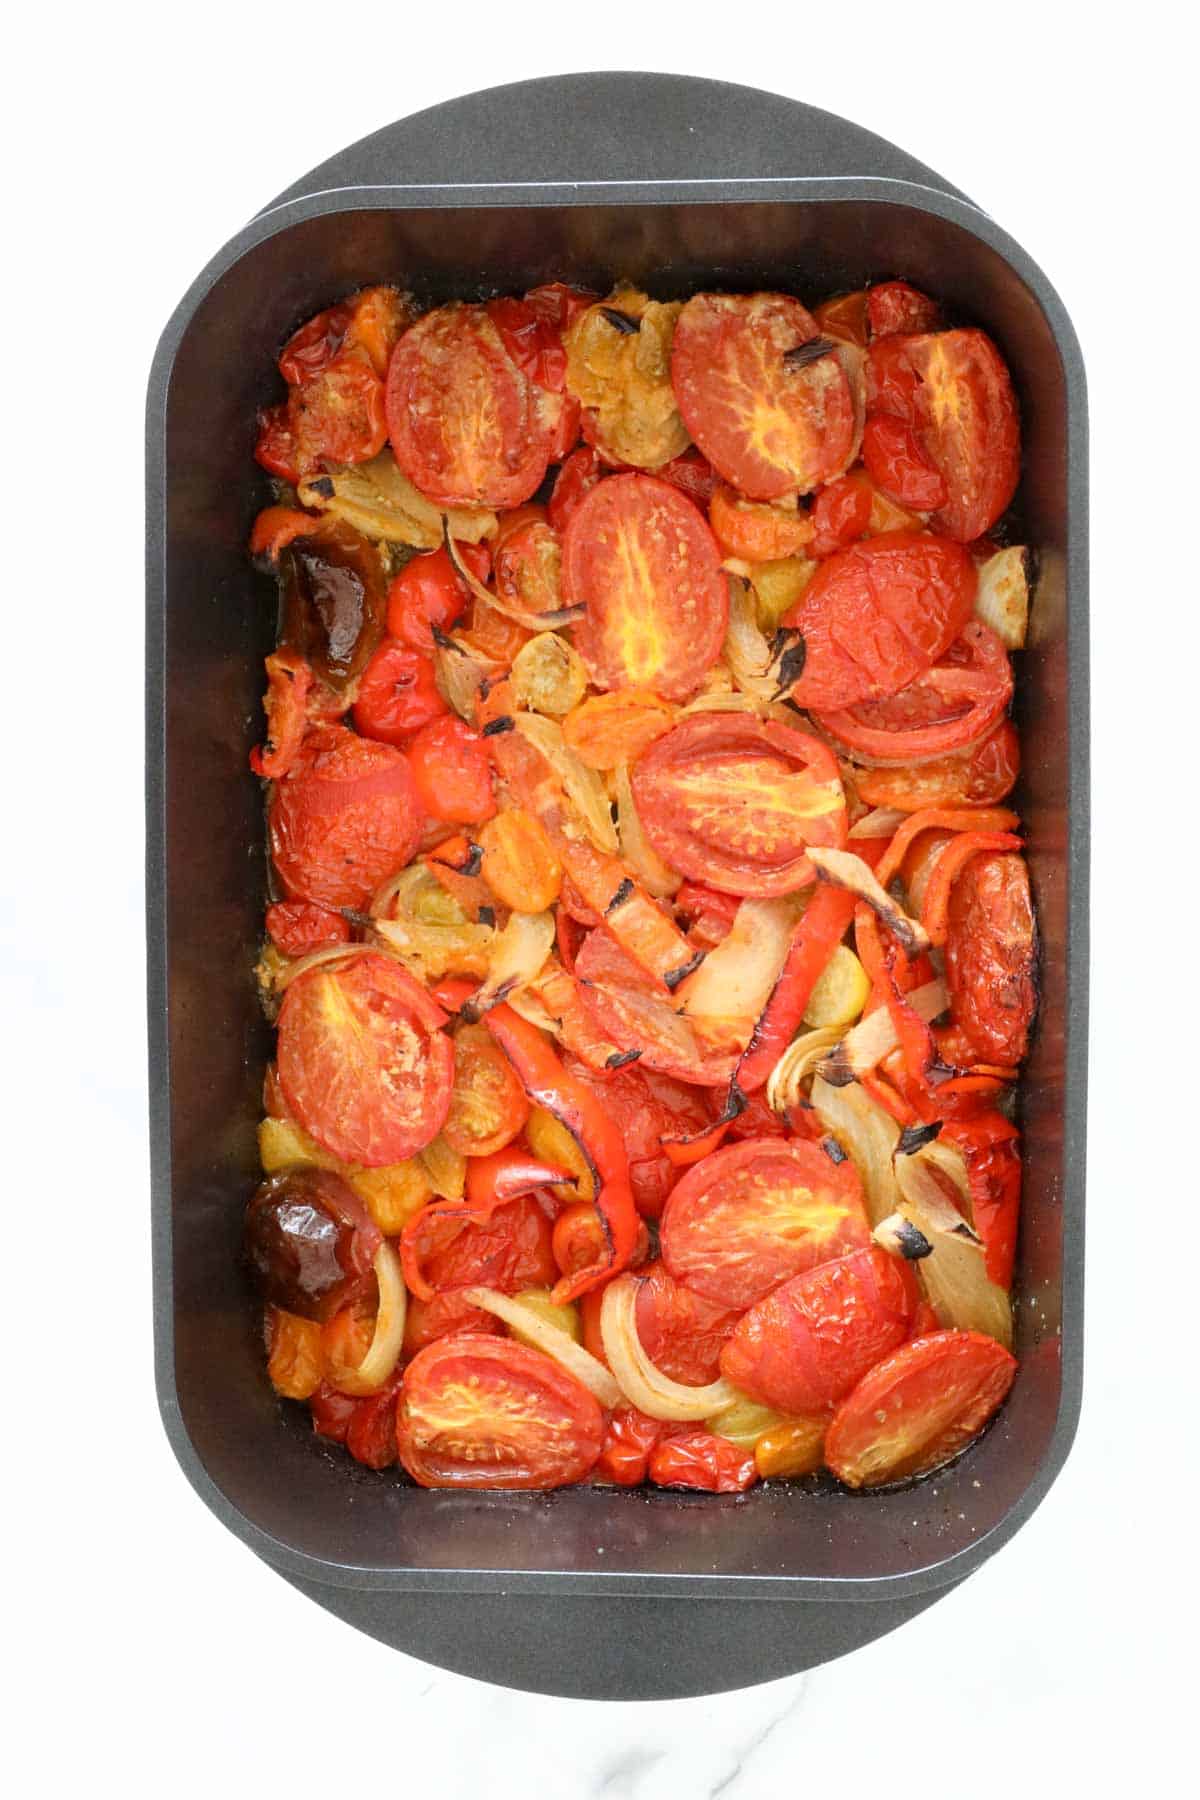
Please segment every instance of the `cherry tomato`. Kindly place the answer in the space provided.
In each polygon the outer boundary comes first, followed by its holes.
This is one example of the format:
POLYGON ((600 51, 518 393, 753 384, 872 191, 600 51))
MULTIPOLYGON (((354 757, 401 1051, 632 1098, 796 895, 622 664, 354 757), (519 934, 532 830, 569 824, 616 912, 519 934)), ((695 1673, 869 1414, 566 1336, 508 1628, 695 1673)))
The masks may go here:
POLYGON ((364 737, 398 745, 404 743, 423 726, 449 711, 436 686, 431 657, 409 648, 396 639, 384 639, 364 671, 353 710, 354 723, 364 737))
POLYGON ((267 909, 265 921, 268 934, 278 949, 287 957, 299 957, 324 946, 350 941, 350 925, 340 913, 307 901, 276 902, 267 909))
POLYGON ((960 1149, 966 1165, 972 1222, 984 1244, 987 1275, 992 1281, 1008 1290, 1012 1282, 1021 1194, 1021 1159, 1017 1129, 1002 1113, 985 1109, 972 1118, 944 1120, 940 1139, 960 1149))
POLYGON ((593 1202, 580 1202, 564 1209, 555 1222, 552 1239, 554 1260, 562 1275, 572 1275, 583 1269, 596 1266, 604 1255, 607 1243, 603 1222, 593 1202))
POLYGON ((903 420, 879 413, 868 420, 864 429, 862 456, 868 473, 882 492, 902 505, 920 512, 933 512, 946 504, 949 494, 947 484, 940 472, 929 460, 915 435, 903 420))
POLYGON ((369 460, 380 453, 387 440, 383 384, 369 363, 356 354, 348 352, 336 357, 316 376, 291 390, 287 404, 288 421, 296 445, 296 469, 301 476, 321 468, 325 463, 352 464, 369 460))
POLYGON ((557 281, 536 286, 525 294, 525 302, 534 312, 554 325, 560 333, 566 330, 579 315, 595 303, 597 296, 593 293, 557 281))
POLYGON ((557 534, 543 519, 533 518, 508 534, 498 543, 495 572, 496 592, 501 599, 536 614, 552 612, 561 607, 561 550, 557 534))
MULTIPOLYGON (((464 612, 470 595, 444 546, 434 551, 414 556, 392 580, 387 593, 387 628, 389 635, 428 655, 434 648, 433 628, 446 634, 464 612)), ((487 580, 491 559, 487 544, 455 546, 466 567, 480 580, 487 580)))
POLYGON ((835 759, 819 740, 781 724, 737 713, 699 713, 683 719, 645 751, 632 773, 632 789, 643 827, 653 848, 671 868, 722 892, 765 897, 794 892, 814 879, 807 846, 839 846, 846 837, 845 799, 835 759))
POLYGON ((255 460, 267 471, 294 485, 302 479, 296 435, 287 403, 283 402, 260 410, 258 417, 258 432, 254 452, 255 460))
POLYGON ((662 1257, 672 1276, 696 1292, 727 1307, 746 1308, 791 1277, 871 1243, 859 1178, 849 1158, 836 1163, 816 1144, 773 1137, 742 1142, 717 1150, 684 1174, 668 1199, 661 1226, 662 1257))
POLYGON ((286 343, 278 359, 279 370, 289 385, 298 385, 322 372, 342 349, 353 308, 345 302, 317 314, 298 329, 286 343))
POLYGON ((853 755, 883 764, 903 765, 934 760, 978 742, 991 730, 1006 709, 1014 687, 1008 654, 999 638, 978 619, 972 619, 940 660, 897 693, 881 699, 863 701, 837 711, 813 711, 818 726, 853 755))
POLYGON ((1005 1398, 1016 1372, 1016 1360, 997 1341, 972 1331, 948 1330, 914 1338, 870 1370, 836 1410, 825 1439, 825 1460, 831 1471, 850 1487, 875 1486, 925 1473, 951 1460, 975 1437, 1005 1398))
POLYGON ((393 1465, 397 1458, 396 1427, 396 1398, 399 1384, 394 1382, 381 1392, 359 1399, 349 1420, 344 1441, 347 1449, 357 1462, 376 1470, 381 1470, 393 1465))
POLYGON ((669 1378, 693 1386, 702 1386, 716 1378, 722 1349, 739 1318, 741 1309, 717 1304, 675 1280, 659 1260, 639 1271, 640 1281, 636 1304, 636 1322, 639 1340, 649 1359, 669 1378))
POLYGON ((365 908, 378 885, 408 863, 421 837, 420 805, 406 759, 397 749, 362 738, 340 726, 328 725, 309 731, 298 761, 274 789, 268 821, 272 856, 287 895, 333 907, 365 908))
POLYGON ((547 508, 548 522, 560 535, 564 532, 572 514, 585 496, 601 479, 605 472, 604 467, 594 449, 585 446, 575 450, 566 458, 558 472, 547 508))
POLYGON ((865 348, 868 340, 867 319, 867 296, 864 290, 838 296, 824 302, 813 309, 814 322, 821 333, 843 339, 861 348, 865 348))
POLYGON ((975 563, 961 546, 920 533, 895 532, 852 545, 826 560, 792 607, 783 615, 782 626, 801 632, 805 651, 802 669, 790 688, 790 697, 797 706, 828 711, 897 693, 941 658, 971 619, 977 583, 975 563))
POLYGON ((499 331, 484 308, 455 304, 428 313, 406 332, 392 356, 388 371, 386 401, 387 426, 397 463, 422 494, 438 505, 510 507, 529 499, 545 475, 558 411, 510 358, 499 331))
POLYGON ((821 489, 815 497, 810 514, 813 532, 809 549, 812 556, 823 560, 864 535, 871 522, 871 492, 867 485, 853 476, 843 476, 821 489))
POLYGON ((253 772, 266 779, 277 780, 289 773, 299 758, 307 723, 307 699, 313 683, 312 671, 306 660, 295 651, 284 646, 264 659, 269 683, 264 702, 268 725, 266 746, 251 751, 250 764, 253 772))
POLYGON ((360 1401, 354 1397, 340 1392, 324 1380, 310 1398, 310 1408, 314 1429, 318 1435, 344 1445, 351 1422, 360 1401))
POLYGON ((278 357, 279 370, 289 385, 297 386, 322 373, 344 348, 363 352, 378 375, 383 377, 392 347, 409 319, 408 304, 395 288, 371 287, 314 316, 293 334, 278 357))
POLYGON ((754 1454, 731 1441, 702 1430, 675 1431, 659 1441, 650 1453, 648 1464, 648 1479, 658 1487, 679 1487, 713 1493, 745 1492, 758 1478, 754 1454))
POLYGON ((662 1138, 702 1128, 708 1116, 703 1094, 681 1081, 636 1063, 601 1074, 570 1058, 565 1064, 573 1075, 595 1093, 620 1130, 629 1163, 629 1179, 637 1209, 643 1217, 658 1218, 679 1172, 662 1150, 662 1138))
POLYGON ((698 294, 685 304, 676 328, 672 356, 672 378, 680 411, 693 438, 720 476, 749 500, 774 500, 789 494, 809 492, 840 472, 849 457, 854 438, 854 412, 849 385, 836 355, 827 354, 798 367, 788 362, 787 354, 818 336, 816 321, 797 300, 782 294, 761 293, 750 295, 698 294))
POLYGON ((716 475, 710 463, 695 446, 691 447, 656 470, 658 478, 676 487, 694 501, 701 510, 707 512, 718 484, 716 475))
POLYGON ((529 380, 543 388, 558 392, 564 386, 566 371, 566 353, 562 341, 561 330, 546 310, 536 309, 526 300, 506 296, 487 301, 485 311, 498 330, 506 351, 513 362, 529 380))
POLYGON ((452 1148, 469 1157, 483 1157, 503 1148, 519 1135, 530 1113, 526 1093, 505 1055, 486 1028, 480 1025, 463 1025, 454 1038, 455 1070, 450 1109, 442 1132, 452 1148))
POLYGON ((809 515, 794 506, 790 509, 783 504, 747 501, 722 484, 715 488, 709 510, 710 525, 719 545, 727 556, 754 563, 784 559, 803 553, 812 538, 814 527, 809 515))
POLYGON ((420 805, 430 817, 463 824, 480 824, 492 817, 496 811, 490 764, 484 740, 457 716, 439 718, 422 728, 410 742, 409 756, 413 785, 420 805))
POLYGON ((625 1487, 638 1485, 645 1480, 650 1453, 669 1428, 664 1422, 650 1417, 631 1406, 623 1406, 613 1412, 607 1424, 603 1446, 593 1472, 594 1478, 625 1487))
POLYGON ((946 808, 967 805, 990 806, 1005 798, 1015 785, 1021 763, 1018 731, 1009 719, 1004 719, 991 731, 964 750, 910 767, 857 768, 854 772, 854 783, 860 798, 869 805, 912 813, 931 808, 946 808))
POLYGON ((953 1015, 983 1059, 998 1064, 1018 1064, 1027 1052, 1029 1031, 1037 1006, 1037 965, 1036 932, 1025 859, 1015 853, 994 853, 975 856, 960 873, 951 892, 946 957, 946 975, 953 1015))
POLYGON ((265 560, 273 566, 278 565, 281 552, 298 537, 303 537, 313 533, 316 523, 312 514, 293 507, 274 505, 261 510, 254 520, 247 548, 252 558, 265 560))
POLYGON ((564 534, 562 569, 564 596, 569 604, 586 604, 587 614, 574 631, 576 644, 596 685, 606 689, 646 686, 667 699, 689 699, 719 655, 728 618, 728 592, 715 539, 696 507, 675 488, 650 475, 614 475, 589 491, 572 513, 564 534))
POLYGON ((899 418, 912 429, 927 458, 942 474, 950 497, 932 516, 935 529, 964 544, 984 536, 1010 504, 1020 474, 1020 447, 1017 405, 1007 369, 993 342, 980 330, 964 330, 887 337, 873 343, 868 356, 868 415, 883 413, 899 418))
POLYGON ((876 338, 899 333, 919 333, 936 331, 941 322, 941 310, 935 301, 905 281, 893 281, 872 286, 866 294, 866 314, 871 337, 876 338))
POLYGON ((547 1357, 513 1340, 465 1334, 439 1340, 421 1351, 405 1370, 398 1404, 397 1431, 399 1458, 413 1479, 424 1487, 547 1489, 583 1480, 598 1459, 605 1433, 603 1414, 592 1394, 547 1357))
POLYGON ((373 1167, 401 1161, 428 1145, 442 1127, 450 1104, 454 1057, 450 1039, 439 1029, 447 1017, 414 978, 391 958, 369 952, 339 967, 317 966, 296 977, 286 992, 278 1021, 277 1069, 287 1106, 306 1131, 339 1160, 373 1167))
POLYGON ((766 1405, 786 1414, 813 1413, 842 1398, 878 1360, 906 1340, 917 1298, 915 1283, 908 1266, 874 1246, 819 1265, 781 1285, 750 1309, 735 1328, 721 1355, 721 1372, 729 1381, 766 1405))

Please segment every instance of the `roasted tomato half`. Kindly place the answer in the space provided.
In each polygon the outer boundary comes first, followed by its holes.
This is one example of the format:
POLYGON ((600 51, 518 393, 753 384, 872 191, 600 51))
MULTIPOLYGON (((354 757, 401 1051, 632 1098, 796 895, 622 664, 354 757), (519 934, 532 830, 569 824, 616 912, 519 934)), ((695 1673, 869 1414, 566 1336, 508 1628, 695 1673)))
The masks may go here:
POLYGON ((677 1281, 660 1261, 638 1271, 641 1278, 636 1303, 636 1323, 639 1340, 651 1361, 669 1378, 693 1386, 702 1386, 718 1377, 721 1352, 739 1318, 741 1309, 719 1304, 677 1281))
POLYGON ((957 878, 951 891, 946 957, 947 980, 954 1016, 983 1059, 1001 1065, 1018 1064, 1027 1051, 1029 1030, 1037 1007, 1036 933, 1027 866, 1020 855, 1008 852, 982 854, 971 859, 957 878))
POLYGON ((808 846, 835 847, 844 842, 847 828, 845 798, 835 760, 821 741, 785 725, 736 713, 700 713, 683 720, 649 747, 633 770, 633 790, 642 825, 654 849, 668 866, 712 888, 745 896, 767 897, 794 892, 813 880, 813 867, 806 854, 808 846))
POLYGON ((797 300, 782 294, 725 295, 707 293, 694 296, 683 309, 676 328, 672 358, 672 378, 680 411, 693 438, 720 476, 749 500, 774 500, 789 494, 808 493, 843 470, 853 448, 855 421, 850 385, 834 351, 808 359, 802 349, 820 336, 814 318, 797 300))
POLYGON ((309 732, 293 769, 275 785, 269 816, 270 846, 276 870, 289 896, 331 907, 365 908, 380 883, 406 865, 419 845, 423 819, 407 761, 399 749, 361 737, 341 726, 330 725, 309 732))
POLYGON ((661 1240, 664 1263, 675 1278, 709 1299, 737 1308, 747 1308, 786 1280, 824 1262, 868 1245, 871 1240, 858 1176, 850 1159, 834 1162, 816 1142, 752 1139, 715 1151, 686 1172, 670 1196, 662 1219, 661 1240))
POLYGON ((549 1489, 583 1480, 596 1462, 604 1441, 604 1417, 594 1397, 548 1357, 517 1342, 470 1333, 440 1339, 420 1352, 406 1368, 398 1401, 397 1432, 399 1461, 421 1486, 487 1489, 549 1489))
POLYGON ((951 808, 966 805, 990 806, 1005 798, 1015 785, 1020 767, 1020 747, 1017 731, 1011 720, 1003 719, 993 730, 961 751, 910 767, 861 768, 854 771, 854 784, 861 799, 872 806, 912 813, 929 808, 951 808))
POLYGON ((1003 714, 1012 695, 1013 679, 1008 654, 1000 638, 978 619, 972 619, 938 662, 925 670, 900 691, 884 698, 862 701, 835 711, 813 710, 820 727, 854 758, 887 765, 925 764, 973 745, 990 732, 1003 714))

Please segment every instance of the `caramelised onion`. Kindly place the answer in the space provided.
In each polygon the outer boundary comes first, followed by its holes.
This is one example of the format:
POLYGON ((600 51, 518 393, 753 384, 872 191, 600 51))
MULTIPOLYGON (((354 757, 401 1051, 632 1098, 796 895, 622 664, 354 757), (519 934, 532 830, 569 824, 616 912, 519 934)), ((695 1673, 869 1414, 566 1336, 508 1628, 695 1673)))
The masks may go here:
POLYGON ((461 1299, 497 1317, 526 1342, 555 1361, 592 1393, 603 1407, 611 1409, 622 1405, 622 1389, 607 1368, 558 1326, 539 1316, 533 1308, 521 1304, 520 1300, 486 1287, 473 1287, 462 1290, 461 1299))
POLYGON ((561 782, 566 795, 575 808, 593 846, 606 854, 617 854, 618 838, 604 784, 598 772, 587 767, 565 741, 561 727, 555 720, 533 713, 521 712, 513 715, 513 727, 541 753, 561 782))
POLYGON ((343 942, 324 946, 289 961, 278 973, 273 984, 276 993, 281 996, 299 976, 314 968, 325 965, 346 963, 371 952, 378 952, 378 945, 343 942))
POLYGON ((833 353, 841 366, 849 387, 853 413, 853 435, 847 455, 842 464, 828 479, 832 479, 848 470, 857 459, 860 453, 866 418, 866 387, 867 351, 860 346, 830 333, 834 343, 833 353))
POLYGON ((477 697, 484 683, 497 681, 505 673, 505 665, 485 656, 458 637, 452 634, 436 638, 433 658, 435 685, 451 710, 470 724, 475 722, 477 697))
POLYGON ((790 946, 793 927, 804 905, 796 895, 767 899, 742 898, 728 935, 708 953, 700 967, 676 988, 675 1000, 695 1024, 699 1035, 717 1049, 744 1049, 779 977, 790 946))
POLYGON ((613 768, 612 775, 617 811, 617 829, 622 859, 649 894, 657 899, 672 896, 682 884, 682 875, 670 868, 657 856, 646 838, 636 806, 626 764, 618 764, 613 768))
MULTIPOLYGON (((827 1058, 822 1073, 835 1082, 840 1075, 858 1076, 874 1068, 896 1047, 898 1040, 891 1014, 886 1006, 879 1006, 850 1030, 834 1053, 827 1058)), ((938 1017, 949 1005, 948 991, 941 980, 935 979, 903 996, 905 1004, 926 1023, 938 1017)))
POLYGON ((485 980, 476 992, 460 1009, 462 1018, 473 1022, 516 990, 527 987, 541 972, 555 943, 555 922, 552 912, 528 913, 513 911, 502 931, 496 935, 485 980))
POLYGON ((452 1148, 441 1134, 417 1154, 417 1158, 423 1169, 435 1196, 447 1200, 460 1200, 464 1197, 467 1159, 462 1153, 452 1148))
POLYGON ((1022 546, 1009 546, 995 553, 979 567, 974 615, 992 629, 1010 651, 1023 648, 1026 640, 1030 607, 1029 554, 1022 546))
POLYGON ((728 621, 723 656, 738 689, 755 701, 770 702, 776 697, 777 678, 771 673, 772 655, 771 646, 759 627, 752 591, 746 581, 735 575, 728 580, 729 598, 728 621))
POLYGON ((360 1395, 374 1394, 384 1387, 394 1372, 401 1352, 407 1312, 407 1292, 397 1255, 391 1243, 386 1239, 378 1246, 373 1264, 378 1286, 379 1298, 372 1341, 356 1370, 338 1370, 337 1385, 344 1392, 360 1395))
POLYGON ((423 862, 415 862, 384 884, 371 902, 371 934, 374 946, 393 955, 425 983, 451 973, 483 980, 489 972, 498 935, 493 926, 472 922, 423 862))
POLYGON ((848 841, 886 839, 892 837, 898 828, 906 822, 909 814, 891 808, 877 807, 868 812, 851 827, 848 833, 848 841))
POLYGON ((447 514, 427 500, 399 469, 389 448, 367 463, 327 469, 322 475, 302 484, 298 491, 302 505, 342 519, 369 538, 397 542, 419 550, 435 550, 442 542, 446 522, 455 539, 472 544, 492 535, 497 527, 496 513, 480 508, 452 508, 447 514))
POLYGON ((943 1327, 979 1331, 1011 1349, 1013 1331, 1011 1307, 1007 1293, 987 1277, 984 1245, 974 1229, 948 1198, 932 1171, 940 1161, 936 1154, 937 1145, 928 1145, 910 1155, 895 1159, 895 1177, 900 1197, 894 1216, 881 1220, 874 1236, 886 1248, 892 1248, 891 1240, 899 1236, 898 1221, 916 1230, 931 1248, 915 1264, 925 1293, 943 1327))
POLYGON ((868 1215, 874 1226, 896 1210, 900 1199, 894 1160, 901 1126, 855 1082, 835 1087, 818 1074, 813 1080, 810 1101, 819 1120, 853 1160, 863 1186, 868 1215))
POLYGON ((796 1038, 780 1057, 769 1077, 766 1086, 766 1098, 771 1109, 786 1117, 788 1110, 805 1102, 804 1084, 815 1072, 822 1059, 839 1041, 842 1032, 836 1028, 816 1028, 796 1038))
POLYGON ((699 1388, 674 1382, 651 1362, 639 1340, 636 1321, 636 1301, 640 1284, 636 1277, 624 1275, 611 1282, 604 1291, 600 1320, 601 1334, 608 1362, 626 1399, 649 1417, 676 1422, 706 1419, 741 1398, 739 1391, 722 1378, 699 1388))
POLYGON ((581 605, 560 608, 537 613, 516 604, 497 592, 489 589, 468 569, 457 549, 447 525, 445 545, 454 567, 474 598, 493 608, 524 628, 537 633, 547 632, 576 622, 585 615, 586 608, 581 605))
POLYGON ((821 879, 855 894, 867 904, 890 930, 911 958, 929 949, 930 939, 922 924, 909 916, 881 885, 873 871, 862 858, 849 851, 809 846, 808 854, 821 879))

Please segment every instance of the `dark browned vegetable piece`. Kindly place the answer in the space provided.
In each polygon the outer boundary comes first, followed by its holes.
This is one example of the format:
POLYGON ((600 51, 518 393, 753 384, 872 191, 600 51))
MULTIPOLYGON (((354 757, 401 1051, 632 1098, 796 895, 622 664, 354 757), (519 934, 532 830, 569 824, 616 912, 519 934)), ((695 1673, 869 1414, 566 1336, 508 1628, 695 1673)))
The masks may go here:
POLYGON ((335 1172, 304 1167, 278 1172, 263 1183, 250 1201, 245 1224, 245 1253, 264 1299, 288 1312, 324 1322, 360 1288, 379 1236, 353 1189, 335 1172))
POLYGON ((313 537, 296 539, 280 557, 283 580, 283 627, 280 641, 303 653, 318 679, 340 697, 361 672, 383 636, 386 614, 386 585, 378 551, 369 540, 344 523, 324 523, 313 537))

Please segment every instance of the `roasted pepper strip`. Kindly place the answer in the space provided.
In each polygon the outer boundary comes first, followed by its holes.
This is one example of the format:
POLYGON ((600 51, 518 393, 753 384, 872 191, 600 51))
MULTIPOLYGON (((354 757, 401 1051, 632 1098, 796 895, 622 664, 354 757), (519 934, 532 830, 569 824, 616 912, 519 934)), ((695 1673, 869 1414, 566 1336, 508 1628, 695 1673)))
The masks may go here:
POLYGON ((1005 808, 928 808, 911 815, 897 830, 876 869, 876 876, 885 888, 901 868, 910 846, 923 831, 933 829, 973 832, 1007 831, 1019 823, 1017 814, 1005 808))
POLYGON ((250 766, 254 773, 266 779, 278 780, 288 773, 298 756, 306 727, 306 700, 313 683, 313 672, 307 660, 293 649, 282 647, 264 659, 268 681, 264 705, 267 716, 267 743, 251 751, 250 766))
POLYGON ((468 1159, 465 1189, 465 1205, 474 1211, 489 1210, 541 1188, 573 1184, 576 1176, 560 1166, 543 1162, 518 1145, 510 1145, 491 1154, 468 1159))
POLYGON ((486 1013, 484 1022, 507 1056, 532 1102, 554 1115, 575 1138, 590 1168, 595 1190, 594 1198, 606 1231, 607 1255, 598 1264, 563 1277, 551 1291, 554 1304, 566 1304, 627 1267, 637 1245, 639 1221, 631 1192, 628 1159, 621 1131, 598 1097, 565 1069, 555 1050, 540 1031, 502 1003, 486 1013))
POLYGON ((939 854, 927 882, 922 913, 922 921, 933 945, 944 945, 947 935, 950 894, 955 881, 968 861, 977 854, 984 852, 1015 851, 1023 848, 1023 839, 1010 833, 1001 831, 968 831, 947 843, 939 854))
POLYGON ((761 1087, 801 1025, 814 986, 854 915, 856 896, 842 888, 819 885, 793 931, 789 950, 778 978, 734 1075, 736 1086, 745 1094, 761 1087))
POLYGON ((936 1057, 930 1028, 905 1001, 904 995, 913 985, 914 966, 900 945, 893 940, 884 943, 879 920, 871 909, 863 903, 855 911, 855 937, 858 954, 876 995, 889 1012, 907 1072, 917 1082, 923 1084, 936 1057))

